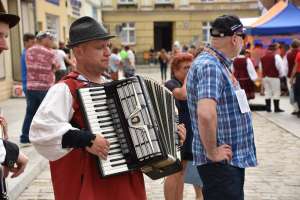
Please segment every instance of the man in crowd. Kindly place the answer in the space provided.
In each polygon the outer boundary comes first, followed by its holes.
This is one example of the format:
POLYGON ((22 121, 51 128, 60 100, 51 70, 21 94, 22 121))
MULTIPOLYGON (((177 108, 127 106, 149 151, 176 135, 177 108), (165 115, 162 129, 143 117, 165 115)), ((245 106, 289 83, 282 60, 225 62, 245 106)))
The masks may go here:
POLYGON ((88 17, 82 17, 73 22, 70 28, 70 40, 68 45, 72 50, 77 61, 76 71, 71 73, 62 81, 51 88, 41 105, 32 122, 30 133, 30 140, 40 154, 50 160, 50 167, 55 199, 60 200, 106 200, 110 199, 119 200, 123 199, 138 200, 145 200, 146 198, 143 176, 140 171, 133 171, 110 177, 100 179, 95 156, 106 160, 110 146, 109 141, 100 133, 93 134, 85 129, 83 115, 80 109, 78 97, 76 91, 80 88, 85 87, 90 83, 102 83, 104 80, 102 73, 107 70, 109 63, 110 50, 109 47, 109 39, 113 37, 96 21, 92 18, 88 17))
POLYGON ((203 195, 205 200, 244 200, 244 190, 245 168, 249 167, 253 167, 257 165, 256 152, 251 114, 245 93, 239 86, 238 82, 230 70, 231 60, 239 54, 243 46, 244 31, 243 26, 239 19, 235 16, 227 15, 219 16, 212 24, 211 33, 212 38, 211 45, 204 49, 200 55, 195 59, 188 74, 187 83, 187 96, 193 132, 193 152, 194 164, 198 166, 198 171, 203 182, 203 195))
POLYGON ((54 83, 55 79, 54 73, 57 69, 58 65, 57 63, 56 65, 55 54, 52 48, 53 44, 54 37, 51 33, 47 32, 41 32, 36 35, 37 43, 29 49, 26 53, 27 75, 27 93, 26 98, 27 104, 25 117, 22 128, 22 133, 20 137, 20 141, 22 146, 27 146, 30 144, 29 137, 29 130, 32 119, 46 94, 48 90, 54 83))
POLYGON ((289 93, 291 97, 292 100, 291 103, 294 109, 292 113, 294 115, 296 115, 298 113, 299 109, 297 103, 294 101, 294 97, 293 84, 291 86, 290 81, 293 69, 295 65, 296 56, 299 51, 300 45, 300 40, 298 39, 294 39, 291 45, 291 49, 287 54, 286 58, 286 62, 285 62, 287 66, 284 67, 286 67, 288 80, 287 82, 288 84, 289 93))
POLYGON ((22 81, 22 88, 25 95, 26 95, 27 87, 26 83, 27 78, 27 74, 26 57, 26 52, 29 48, 33 46, 35 42, 35 36, 33 34, 29 33, 25 33, 23 36, 24 49, 23 50, 21 56, 21 63, 22 81))
MULTIPOLYGON (((0 124, 1 132, 3 131, 2 139, 0 139, 0 162, 4 167, 4 177, 8 176, 8 172, 13 172, 12 177, 16 177, 23 173, 28 161, 28 159, 23 153, 19 151, 19 149, 17 145, 7 140, 8 139, 7 130, 7 125, 6 121, 0 111, 0 124)), ((0 1, 0 55, 3 51, 8 50, 7 40, 9 33, 9 29, 13 27, 19 23, 20 18, 15 15, 5 13, 4 7, 0 1)), ((3 185, 0 186, 1 190, 0 191, 3 191, 3 185)))
POLYGON ((280 77, 284 77, 284 66, 283 61, 281 57, 278 53, 278 46, 276 43, 269 45, 268 50, 267 50, 265 55, 261 58, 260 64, 260 68, 262 71, 263 79, 263 83, 265 91, 265 95, 266 109, 267 113, 272 111, 271 106, 271 99, 273 99, 274 105, 274 111, 275 113, 284 112, 284 110, 281 110, 279 105, 281 92, 280 83, 280 77))

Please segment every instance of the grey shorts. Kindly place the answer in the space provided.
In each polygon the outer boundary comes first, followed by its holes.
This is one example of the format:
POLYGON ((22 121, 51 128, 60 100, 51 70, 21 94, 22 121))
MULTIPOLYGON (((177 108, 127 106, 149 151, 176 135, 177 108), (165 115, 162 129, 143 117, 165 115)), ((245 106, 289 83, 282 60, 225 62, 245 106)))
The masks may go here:
POLYGON ((185 173, 184 182, 190 184, 191 184, 202 187, 203 185, 203 183, 197 169, 197 168, 198 167, 193 165, 193 161, 188 161, 187 164, 185 173))

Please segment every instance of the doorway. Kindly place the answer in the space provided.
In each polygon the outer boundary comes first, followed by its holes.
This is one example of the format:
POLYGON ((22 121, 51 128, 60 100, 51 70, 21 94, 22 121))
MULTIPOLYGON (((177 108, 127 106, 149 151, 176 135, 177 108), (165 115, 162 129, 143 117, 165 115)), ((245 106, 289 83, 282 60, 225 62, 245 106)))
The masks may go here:
POLYGON ((154 47, 155 51, 160 51, 163 47, 166 51, 170 51, 172 50, 173 34, 173 23, 171 22, 154 22, 154 47))

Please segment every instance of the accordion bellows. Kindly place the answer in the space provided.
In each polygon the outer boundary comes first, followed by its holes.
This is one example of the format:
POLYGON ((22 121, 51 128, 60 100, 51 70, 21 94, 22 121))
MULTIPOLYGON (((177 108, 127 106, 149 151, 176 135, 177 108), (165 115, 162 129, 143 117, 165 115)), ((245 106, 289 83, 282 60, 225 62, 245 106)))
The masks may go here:
POLYGON ((181 170, 180 158, 176 120, 174 99, 171 93, 164 87, 155 81, 138 76, 127 79, 105 83, 100 85, 94 85, 90 87, 78 89, 78 92, 82 110, 85 116, 86 127, 93 133, 97 134, 101 133, 110 143, 110 148, 107 160, 96 159, 101 177, 105 177, 115 175, 133 170, 141 169, 147 175, 152 179, 157 179, 177 172, 181 170))

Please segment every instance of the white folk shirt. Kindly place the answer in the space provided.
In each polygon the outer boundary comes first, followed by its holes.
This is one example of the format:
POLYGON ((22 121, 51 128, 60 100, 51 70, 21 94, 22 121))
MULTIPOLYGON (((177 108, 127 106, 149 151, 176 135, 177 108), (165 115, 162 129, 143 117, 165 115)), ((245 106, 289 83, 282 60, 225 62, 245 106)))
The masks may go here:
MULTIPOLYGON (((69 123, 73 116, 74 112, 72 107, 73 103, 73 98, 68 86, 64 83, 58 83, 51 87, 48 92, 38 109, 32 121, 30 129, 29 137, 31 142, 39 153, 50 161, 54 161, 59 159, 68 154, 72 149, 70 148, 62 148, 62 138, 65 133, 70 130, 77 130, 79 129, 74 127, 69 123)), ((86 80, 83 76, 79 75, 78 79, 82 80, 86 80)))
MULTIPOLYGON (((249 76, 252 81, 255 81, 258 77, 253 64, 250 58, 248 58, 246 59, 247 67, 247 71, 249 76)), ((245 56, 241 55, 239 55, 238 58, 245 58, 245 56)))
POLYGON ((6 150, 3 143, 3 140, 0 140, 0 163, 3 163, 5 160, 6 154, 6 150))

